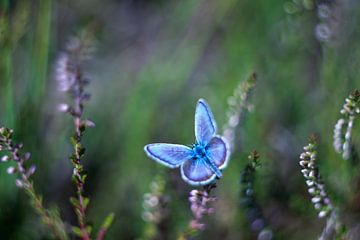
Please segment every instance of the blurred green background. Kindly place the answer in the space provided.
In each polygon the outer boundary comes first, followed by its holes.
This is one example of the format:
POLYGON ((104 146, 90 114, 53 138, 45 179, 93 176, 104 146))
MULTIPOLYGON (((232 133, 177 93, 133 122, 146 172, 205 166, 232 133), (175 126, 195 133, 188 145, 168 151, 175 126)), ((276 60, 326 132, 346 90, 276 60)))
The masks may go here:
MULTIPOLYGON (((193 127, 195 103, 200 98, 205 98, 211 107, 219 126, 226 124, 227 98, 233 94, 234 88, 254 71, 258 74, 257 86, 250 100, 254 108, 240 123, 235 152, 215 192, 219 199, 215 206, 215 213, 207 218, 207 228, 198 239, 256 239, 240 206, 239 187, 240 172, 247 162, 247 155, 255 148, 261 153, 262 166, 257 174, 256 191, 268 227, 273 231, 275 239, 317 239, 326 221, 317 219, 317 214, 312 205, 298 163, 298 157, 310 133, 318 133, 320 141, 319 158, 320 169, 330 195, 340 210, 343 221, 351 228, 359 222, 360 204, 360 180, 358 160, 344 161, 332 148, 333 128, 345 99, 354 88, 359 87, 360 64, 360 3, 355 0, 338 1, 334 0, 269 0, 265 1, 243 0, 106 0, 50 1, 46 0, 20 1, 0 0, 0 124, 15 129, 16 137, 32 155, 32 161, 36 163, 35 186, 43 195, 47 206, 57 204, 66 223, 77 224, 68 199, 75 192, 71 180, 71 164, 67 159, 72 150, 68 139, 73 130, 71 118, 56 111, 56 106, 67 98, 57 91, 54 73, 56 59, 70 38, 93 21, 99 25, 95 55, 83 68, 92 80, 89 90, 93 96, 86 106, 85 115, 96 123, 96 128, 86 131, 83 142, 87 150, 84 164, 88 172, 86 193, 91 199, 89 217, 95 225, 99 225, 108 212, 115 211, 115 220, 107 239, 143 239, 149 224, 142 219, 143 196, 156 176, 164 178, 166 183, 165 192, 169 197, 169 219, 165 230, 169 239, 173 239, 186 226, 191 214, 188 201, 188 193, 191 188, 182 181, 178 170, 170 170, 147 158, 143 151, 143 145, 153 142, 192 143, 194 139, 193 127)), ((0 239, 48 239, 47 230, 41 226, 24 193, 15 187, 14 177, 6 174, 8 163, 0 165, 0 239)), ((360 135, 355 121, 354 144, 360 148, 360 135)))

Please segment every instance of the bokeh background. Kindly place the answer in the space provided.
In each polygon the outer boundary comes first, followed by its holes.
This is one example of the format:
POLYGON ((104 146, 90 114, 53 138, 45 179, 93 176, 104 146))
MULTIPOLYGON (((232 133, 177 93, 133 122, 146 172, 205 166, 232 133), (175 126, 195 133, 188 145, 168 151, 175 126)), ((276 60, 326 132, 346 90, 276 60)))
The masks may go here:
MULTIPOLYGON (((71 165, 67 157, 72 153, 69 137, 73 130, 71 118, 57 111, 55 106, 67 100, 63 93, 58 92, 54 78, 55 62, 70 37, 76 34, 88 25, 95 22, 97 26, 96 49, 92 59, 84 64, 84 71, 92 79, 89 89, 93 98, 86 104, 85 116, 96 123, 96 128, 87 130, 83 139, 86 150, 85 165, 89 175, 85 193, 91 198, 89 217, 94 225, 99 225, 108 212, 115 211, 115 220, 107 239, 145 239, 149 223, 143 220, 143 195, 150 191, 150 183, 159 176, 165 181, 165 193, 169 198, 167 223, 163 230, 168 239, 173 239, 186 227, 190 217, 188 194, 192 188, 182 181, 178 170, 169 170, 147 158, 143 151, 143 145, 153 142, 168 142, 190 144, 194 141, 193 121, 196 101, 204 97, 211 107, 219 126, 226 124, 227 100, 238 84, 255 71, 258 76, 256 88, 250 99, 253 108, 240 122, 235 151, 214 194, 219 198, 213 214, 206 220, 207 228, 198 239, 257 239, 240 204, 239 185, 240 173, 251 150, 257 149, 261 155, 262 167, 258 170, 255 190, 268 227, 273 232, 275 239, 316 239, 325 224, 325 220, 319 220, 310 200, 298 163, 298 157, 310 133, 319 134, 319 166, 330 196, 340 210, 343 221, 352 229, 359 221, 360 205, 359 196, 360 177, 358 160, 344 161, 332 148, 333 128, 345 99, 354 88, 359 87, 360 64, 360 3, 355 0, 269 0, 265 1, 243 0, 106 0, 50 1, 46 0, 22 1, 0 0, 0 123, 15 129, 16 139, 24 143, 26 149, 32 152, 32 161, 38 166, 34 178, 35 186, 44 197, 47 206, 57 204, 66 223, 75 224, 75 217, 68 199, 75 192, 71 180, 71 165)), ((15 176, 6 175, 6 168, 12 163, 2 163, 0 167, 0 225, 1 239, 50 239, 29 204, 26 195, 14 185, 15 176)), ((355 121, 353 145, 359 146, 360 138, 355 121)))

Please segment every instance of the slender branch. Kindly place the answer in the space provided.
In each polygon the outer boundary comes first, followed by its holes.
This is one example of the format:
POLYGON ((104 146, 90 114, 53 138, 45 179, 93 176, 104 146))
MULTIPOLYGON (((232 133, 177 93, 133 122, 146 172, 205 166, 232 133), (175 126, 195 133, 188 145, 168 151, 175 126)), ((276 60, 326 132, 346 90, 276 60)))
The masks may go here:
POLYGON ((194 189, 190 191, 189 201, 191 206, 191 211, 193 215, 192 219, 190 220, 187 228, 178 238, 178 240, 190 239, 201 231, 202 231, 206 228, 206 224, 203 223, 203 217, 208 214, 212 214, 214 211, 214 209, 208 206, 208 204, 216 201, 218 198, 210 196, 212 190, 216 188, 216 184, 214 182, 213 184, 205 185, 202 190, 194 189))
POLYGON ((306 181, 306 184, 308 188, 308 192, 311 196, 311 202, 313 203, 314 207, 318 213, 318 218, 327 218, 327 222, 325 227, 319 239, 319 240, 323 240, 332 239, 336 236, 341 238, 344 233, 341 230, 343 225, 339 218, 337 211, 332 202, 330 198, 326 192, 325 185, 321 177, 317 163, 317 140, 315 135, 311 135, 309 139, 309 143, 303 149, 305 150, 301 154, 299 163, 302 169, 301 171, 306 181))
POLYGON ((99 231, 98 232, 96 239, 97 240, 102 240, 104 239, 106 234, 114 219, 114 213, 110 213, 105 219, 99 231))
POLYGON ((360 93, 358 90, 354 90, 345 100, 345 102, 340 112, 342 116, 337 122, 334 127, 333 144, 335 151, 342 155, 343 159, 347 160, 351 158, 354 152, 352 150, 351 136, 355 118, 359 116, 360 112, 360 93))
POLYGON ((157 175, 150 184, 150 191, 143 195, 143 208, 142 217, 146 224, 144 230, 142 239, 154 240, 163 239, 169 239, 169 210, 168 205, 170 200, 169 196, 165 192, 166 188, 166 184, 164 179, 161 175, 157 175))
POLYGON ((30 178, 34 173, 36 169, 33 164, 30 168, 26 168, 25 163, 30 157, 30 153, 21 154, 20 152, 23 146, 22 144, 14 144, 12 137, 13 130, 1 127, 0 130, 0 150, 5 150, 10 152, 10 156, 6 155, 1 158, 3 162, 7 161, 12 160, 16 163, 15 167, 9 167, 7 171, 9 174, 18 173, 21 178, 16 180, 16 184, 18 187, 23 189, 30 199, 31 205, 35 210, 40 217, 43 222, 51 231, 56 239, 64 240, 68 239, 66 233, 64 224, 58 215, 58 213, 53 213, 49 210, 44 207, 42 199, 36 192, 34 188, 33 184, 30 178))
POLYGON ((82 78, 80 69, 77 68, 77 75, 76 79, 78 83, 74 85, 74 110, 73 117, 74 115, 75 136, 73 137, 74 143, 73 142, 74 150, 74 155, 72 161, 74 169, 73 174, 73 179, 75 183, 76 187, 76 191, 78 200, 78 205, 76 208, 76 212, 78 219, 80 229, 82 233, 82 240, 90 240, 90 234, 86 227, 86 210, 87 206, 86 201, 88 201, 84 194, 84 188, 86 175, 83 170, 84 168, 82 164, 81 159, 84 153, 85 149, 81 146, 82 134, 85 129, 82 123, 83 107, 83 99, 82 97, 84 93, 83 87, 81 83, 82 78))
POLYGON ((240 181, 240 200, 241 207, 245 210, 246 216, 252 231, 256 234, 258 239, 273 239, 273 233, 271 229, 266 225, 266 221, 264 217, 262 209, 256 198, 256 193, 254 188, 257 169, 261 166, 260 160, 260 156, 256 150, 253 150, 248 157, 249 161, 245 166, 241 172, 240 181))
POLYGON ((76 198, 71 198, 70 200, 77 216, 78 223, 78 227, 73 226, 72 231, 79 237, 84 240, 90 240, 91 227, 87 225, 86 212, 89 201, 89 198, 85 197, 84 192, 85 181, 87 176, 84 170, 82 159, 86 150, 82 145, 82 137, 86 127, 93 127, 94 123, 83 118, 84 102, 90 98, 90 94, 85 92, 85 86, 89 83, 88 79, 83 76, 81 65, 82 61, 88 58, 88 55, 91 48, 91 32, 86 31, 81 35, 71 40, 68 45, 65 52, 60 56, 57 63, 56 76, 58 83, 59 90, 63 92, 67 92, 71 95, 72 103, 69 105, 64 103, 59 105, 59 110, 68 113, 73 117, 73 121, 75 132, 71 140, 74 150, 73 154, 69 157, 73 166, 73 180, 76 190, 76 198))
MULTIPOLYGON (((58 82, 59 91, 69 93, 72 100, 72 104, 63 103, 59 105, 59 110, 68 113, 73 117, 73 121, 75 132, 71 140, 74 150, 73 154, 69 157, 73 166, 73 180, 76 190, 76 197, 69 198, 77 215, 78 225, 72 227, 74 234, 84 240, 91 240, 91 226, 87 224, 86 210, 90 200, 84 194, 85 181, 87 176, 82 161, 86 149, 82 146, 82 136, 87 127, 94 127, 95 125, 92 121, 83 118, 84 106, 85 101, 90 100, 90 94, 84 91, 89 82, 88 78, 84 76, 81 66, 83 61, 89 59, 93 50, 94 34, 96 29, 96 25, 90 25, 77 37, 72 38, 63 54, 59 57, 55 76, 58 82)), ((102 240, 111 224, 114 217, 112 213, 107 216, 97 235, 97 240, 102 240)))
POLYGON ((238 85, 234 90, 233 94, 228 99, 228 104, 227 117, 228 121, 226 123, 223 127, 223 136, 227 139, 230 146, 230 152, 233 152, 236 144, 235 141, 236 135, 236 131, 239 125, 240 121, 242 121, 245 115, 246 111, 250 111, 253 107, 249 102, 249 99, 255 87, 256 83, 256 77, 257 79, 256 73, 252 73, 245 81, 241 81, 238 85))

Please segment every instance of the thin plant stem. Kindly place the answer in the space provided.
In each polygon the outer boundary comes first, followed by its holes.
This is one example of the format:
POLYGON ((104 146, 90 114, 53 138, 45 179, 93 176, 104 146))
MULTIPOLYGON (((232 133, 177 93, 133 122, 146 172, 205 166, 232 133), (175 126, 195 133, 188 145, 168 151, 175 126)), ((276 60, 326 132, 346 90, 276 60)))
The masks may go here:
POLYGON ((11 158, 16 164, 15 168, 10 167, 7 172, 11 174, 16 172, 20 174, 20 179, 16 179, 16 184, 19 188, 23 189, 30 199, 31 206, 35 209, 36 212, 40 217, 42 221, 51 231, 56 239, 64 240, 68 239, 65 229, 65 225, 57 214, 58 213, 52 213, 52 211, 44 207, 42 197, 36 193, 33 183, 30 178, 35 171, 35 166, 33 166, 28 169, 25 167, 25 163, 30 157, 29 152, 21 156, 20 151, 22 148, 22 144, 15 144, 12 139, 12 130, 4 128, 0 128, 1 139, 1 150, 6 150, 10 152, 10 156, 5 155, 2 159, 2 161, 6 161, 11 158))
POLYGON ((82 98, 84 90, 81 81, 82 78, 80 69, 77 67, 76 74, 76 78, 78 82, 75 86, 74 110, 74 117, 75 135, 73 139, 74 141, 74 158, 72 158, 72 161, 74 169, 73 176, 74 182, 76 186, 76 192, 78 200, 78 207, 76 210, 79 226, 82 233, 82 240, 90 240, 90 235, 86 227, 86 213, 87 201, 84 195, 84 188, 86 175, 83 170, 84 168, 81 161, 81 158, 84 153, 84 148, 81 146, 82 134, 84 130, 82 123, 83 105, 82 98))
MULTIPOLYGON (((59 91, 69 93, 73 102, 69 105, 65 103, 59 104, 59 110, 68 113, 72 116, 75 132, 71 139, 71 142, 74 149, 70 159, 73 166, 73 180, 76 190, 76 197, 69 198, 77 216, 78 226, 73 226, 72 229, 74 234, 84 240, 91 240, 91 226, 87 224, 86 210, 90 200, 84 194, 86 175, 82 161, 86 149, 82 145, 82 137, 86 128, 96 126, 93 122, 87 119, 83 119, 84 105, 85 101, 89 100, 90 94, 85 91, 85 86, 89 83, 89 79, 84 76, 81 65, 84 60, 89 59, 93 48, 94 32, 96 25, 91 25, 78 36, 71 39, 64 53, 59 56, 56 73, 56 77, 58 82, 59 91)), ((96 239, 101 240, 105 237, 105 235, 113 220, 114 216, 111 212, 105 219, 103 224, 99 230, 96 239)))

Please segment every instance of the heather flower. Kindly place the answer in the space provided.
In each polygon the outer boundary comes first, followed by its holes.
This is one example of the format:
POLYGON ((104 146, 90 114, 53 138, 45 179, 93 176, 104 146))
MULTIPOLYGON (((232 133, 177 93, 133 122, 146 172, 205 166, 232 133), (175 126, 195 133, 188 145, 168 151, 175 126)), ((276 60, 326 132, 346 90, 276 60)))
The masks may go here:
POLYGON ((333 144, 335 151, 342 154, 343 159, 348 160, 351 156, 351 149, 352 147, 351 138, 355 117, 359 115, 360 111, 360 92, 356 90, 350 94, 348 98, 345 99, 345 103, 340 111, 342 116, 337 122, 334 127, 333 144))
POLYGON ((308 191, 311 196, 311 202, 313 203, 314 207, 318 212, 318 217, 323 218, 327 216, 332 212, 334 208, 325 190, 325 187, 320 175, 316 162, 317 158, 317 143, 315 137, 310 137, 310 141, 308 145, 304 147, 304 152, 300 156, 300 161, 299 163, 302 169, 301 171, 306 181, 308 187, 308 191))
POLYGON ((256 233, 259 239, 272 239, 273 235, 272 231, 266 227, 266 222, 263 216, 262 210, 256 199, 256 192, 254 188, 256 174, 256 170, 260 167, 260 156, 255 149, 248 157, 249 161, 245 166, 241 173, 240 182, 240 201, 241 207, 245 210, 247 219, 249 221, 251 230, 256 233))
POLYGON ((235 140, 236 130, 245 112, 246 111, 250 111, 253 107, 248 101, 251 94, 255 86, 256 76, 255 72, 244 81, 240 82, 238 86, 234 89, 233 95, 228 98, 228 106, 227 117, 228 121, 223 127, 223 136, 227 139, 230 146, 230 152, 232 152, 235 144, 235 140))
POLYGON ((23 153, 23 143, 16 144, 13 139, 13 130, 1 126, 0 131, 0 151, 6 151, 7 154, 2 157, 0 161, 5 162, 11 161, 15 164, 7 168, 7 174, 16 174, 17 178, 15 181, 15 185, 19 188, 24 190, 24 191, 28 196, 30 200, 31 205, 35 210, 40 217, 43 223, 48 226, 54 236, 58 239, 64 240, 68 239, 65 229, 65 225, 60 218, 58 211, 54 209, 48 209, 44 207, 43 201, 41 196, 36 193, 31 177, 36 171, 36 166, 34 165, 27 167, 26 163, 30 158, 30 153, 28 152, 23 153))
MULTIPOLYGON (((92 44, 94 41, 94 32, 92 28, 86 28, 79 36, 71 38, 64 52, 59 56, 56 67, 55 75, 58 85, 59 92, 67 92, 70 96, 71 104, 65 103, 58 104, 58 111, 70 114, 73 118, 75 132, 71 139, 71 141, 74 151, 69 160, 70 160, 73 166, 73 173, 72 177, 76 190, 76 197, 71 197, 70 200, 76 214, 78 222, 78 226, 72 226, 72 232, 78 237, 85 239, 91 239, 91 227, 87 220, 86 213, 90 199, 84 195, 84 188, 87 175, 84 169, 83 162, 85 148, 82 144, 82 138, 86 128, 95 126, 94 122, 83 117, 84 108, 85 102, 90 99, 90 94, 86 91, 86 87, 89 83, 89 79, 84 74, 82 67, 83 61, 89 59, 93 50, 92 44)), ((103 224, 97 234, 97 240, 103 240, 105 235, 113 220, 115 214, 111 213, 105 219, 103 224)))
POLYGON ((165 195, 165 181, 161 176, 157 176, 150 184, 150 191, 144 194, 143 199, 143 208, 142 217, 147 223, 144 233, 144 239, 166 239, 168 238, 166 230, 169 218, 169 213, 168 204, 170 200, 169 196, 165 195))

